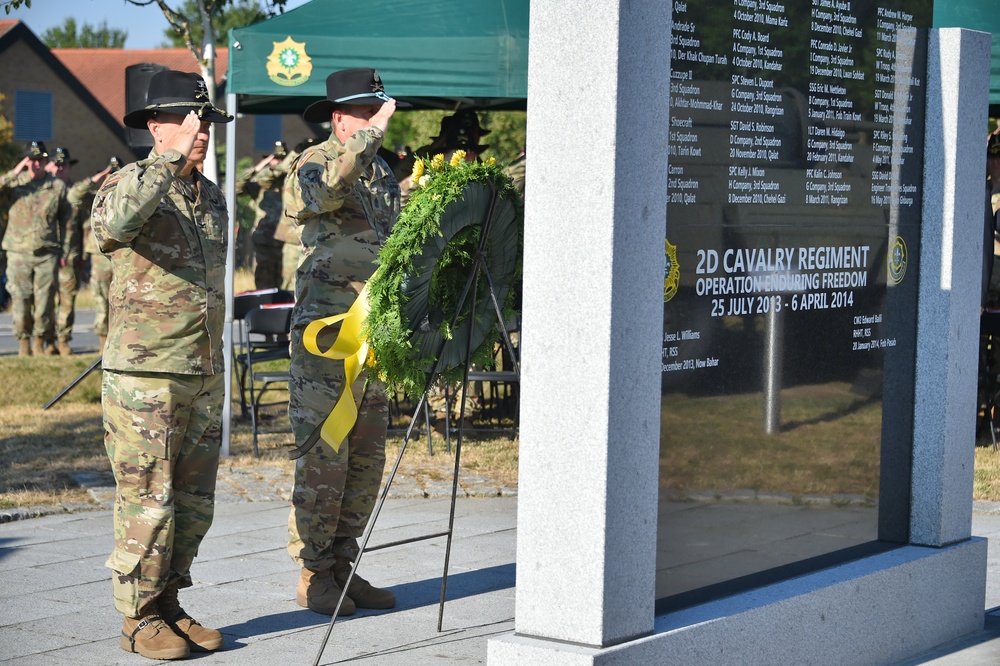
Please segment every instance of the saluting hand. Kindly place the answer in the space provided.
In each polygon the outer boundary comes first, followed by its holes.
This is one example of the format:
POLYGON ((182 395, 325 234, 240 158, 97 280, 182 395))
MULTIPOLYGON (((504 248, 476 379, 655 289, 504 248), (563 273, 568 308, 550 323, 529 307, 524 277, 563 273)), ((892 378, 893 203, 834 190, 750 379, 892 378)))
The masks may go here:
POLYGON ((379 128, 384 133, 387 129, 389 120, 396 110, 396 102, 394 98, 384 102, 376 113, 370 118, 370 126, 379 128))
POLYGON ((202 122, 194 111, 191 111, 185 116, 174 135, 166 142, 165 149, 174 149, 178 151, 188 158, 190 157, 202 122))
POLYGON ((110 174, 111 170, 110 164, 108 167, 90 177, 90 181, 93 183, 100 183, 110 174))

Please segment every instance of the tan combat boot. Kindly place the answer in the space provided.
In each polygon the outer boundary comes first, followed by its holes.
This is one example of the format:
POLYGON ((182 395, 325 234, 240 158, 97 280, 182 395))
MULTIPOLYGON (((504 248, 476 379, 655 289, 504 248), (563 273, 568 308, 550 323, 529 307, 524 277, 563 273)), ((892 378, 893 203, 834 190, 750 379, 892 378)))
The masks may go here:
MULTIPOLYGON (((355 573, 348 588, 348 594, 357 608, 376 609, 389 609, 395 607, 396 603, 395 594, 389 590, 375 587, 355 573)), ((335 583, 343 589, 349 575, 351 567, 351 562, 345 559, 338 559, 334 565, 333 576, 335 583)))
POLYGON ((59 339, 58 342, 58 347, 57 347, 59 355, 64 356, 69 356, 73 355, 73 352, 69 345, 68 340, 63 339, 59 339))
POLYGON ((55 343, 50 341, 46 345, 45 350, 45 354, 53 356, 59 355, 59 351, 55 343))
POLYGON ((31 343, 31 338, 21 338, 19 341, 19 356, 32 356, 31 343))
POLYGON ((139 654, 150 659, 164 660, 185 659, 191 654, 187 641, 175 633, 162 618, 154 604, 141 618, 125 618, 120 643, 123 650, 139 654))
POLYGON ((33 342, 33 346, 32 350, 34 356, 43 356, 46 354, 46 350, 44 341, 39 337, 35 337, 33 342))
POLYGON ((177 596, 178 589, 174 586, 169 586, 157 598, 157 603, 162 616, 173 631, 187 641, 192 652, 211 652, 220 649, 224 643, 224 637, 219 631, 204 627, 186 613, 180 605, 177 596))
MULTIPOLYGON (((333 579, 331 571, 315 571, 303 568, 299 580, 296 600, 299 605, 324 615, 333 615, 341 595, 342 590, 333 579)), ((350 597, 345 597, 339 611, 338 616, 353 615, 356 611, 356 605, 350 597)))

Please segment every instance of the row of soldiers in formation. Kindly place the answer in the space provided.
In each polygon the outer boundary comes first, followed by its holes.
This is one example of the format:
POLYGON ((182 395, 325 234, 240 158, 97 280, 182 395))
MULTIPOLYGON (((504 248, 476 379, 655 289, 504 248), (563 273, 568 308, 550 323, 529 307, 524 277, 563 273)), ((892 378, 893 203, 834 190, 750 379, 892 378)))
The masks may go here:
MULTIPOLYGON (((19 345, 19 355, 72 355, 70 344, 75 318, 75 300, 87 266, 95 308, 94 333, 99 336, 102 350, 108 333, 108 297, 111 280, 111 261, 98 249, 89 224, 94 196, 105 178, 123 163, 113 155, 104 170, 74 183, 70 172, 78 160, 72 158, 68 148, 58 147, 51 157, 43 141, 31 141, 18 165, 0 177, 0 208, 7 211, 6 218, 0 218, 0 275, 6 274, 6 288, 9 293, 14 335, 19 345)), ((314 140, 305 140, 290 154, 279 141, 274 152, 252 168, 238 183, 240 193, 251 195, 257 216, 251 237, 256 255, 255 281, 258 289, 282 286, 282 275, 293 276, 299 255, 297 230, 289 224, 277 229, 281 210, 280 189, 285 173, 297 154, 314 140)))
POLYGON ((19 355, 71 355, 70 343, 75 316, 75 302, 87 254, 90 258, 90 281, 97 313, 93 329, 101 338, 102 347, 107 334, 108 293, 111 280, 110 261, 99 252, 89 231, 90 210, 94 195, 105 177, 117 169, 121 161, 112 156, 104 170, 75 183, 69 173, 78 160, 72 159, 68 148, 59 147, 51 157, 43 143, 35 141, 28 145, 22 160, 11 170, 0 176, 0 206, 7 211, 6 220, 0 219, 0 274, 6 273, 15 336, 19 341, 19 355))
MULTIPOLYGON (((111 280, 111 261, 99 251, 88 226, 94 196, 104 179, 121 165, 119 158, 112 156, 104 170, 74 183, 70 175, 76 161, 67 148, 58 147, 51 159, 43 142, 32 141, 18 166, 0 177, 0 208, 8 211, 7 220, 0 219, 0 276, 6 272, 15 337, 19 340, 19 355, 72 355, 70 343, 75 317, 75 301, 85 266, 90 265, 89 283, 93 294, 95 311, 94 331, 103 349, 108 329, 108 296, 111 280)), ((307 138, 289 152, 283 141, 276 142, 274 151, 241 175, 237 182, 237 193, 251 197, 255 218, 251 238, 255 259, 254 281, 257 289, 273 288, 293 290, 295 270, 301 257, 299 228, 282 218, 281 192, 285 176, 298 155, 317 140, 307 138)), ((407 151, 386 155, 405 191, 413 158, 464 149, 470 162, 489 147, 478 142, 488 131, 481 128, 475 111, 460 111, 443 119, 439 135, 412 155, 407 151)), ((524 159, 523 153, 507 170, 523 193, 524 159)))

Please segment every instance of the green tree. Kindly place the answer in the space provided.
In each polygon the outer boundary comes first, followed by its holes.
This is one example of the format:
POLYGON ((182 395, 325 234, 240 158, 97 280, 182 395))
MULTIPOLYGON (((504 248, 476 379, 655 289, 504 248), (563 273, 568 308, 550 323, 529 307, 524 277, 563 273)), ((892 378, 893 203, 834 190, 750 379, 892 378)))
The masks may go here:
POLYGON ((3 5, 4 10, 6 14, 9 14, 12 9, 16 9, 23 5, 28 8, 32 7, 31 6, 31 0, 4 0, 3 5))
MULTIPOLYGON (((228 34, 231 29, 244 27, 264 20, 273 14, 256 0, 230 0, 230 4, 221 8, 219 13, 215 14, 211 17, 212 29, 215 35, 215 46, 228 46, 228 34)), ((168 47, 181 48, 186 46, 184 37, 173 26, 165 31, 168 47)), ((191 17, 199 15, 199 0, 186 0, 178 11, 182 15, 191 17)), ((192 41, 202 44, 204 33, 204 29, 200 22, 190 24, 190 33, 192 41)))
POLYGON ((78 29, 76 19, 68 17, 61 26, 50 28, 43 33, 42 40, 48 48, 123 48, 127 37, 127 32, 122 30, 109 28, 106 20, 96 27, 85 23, 78 29))

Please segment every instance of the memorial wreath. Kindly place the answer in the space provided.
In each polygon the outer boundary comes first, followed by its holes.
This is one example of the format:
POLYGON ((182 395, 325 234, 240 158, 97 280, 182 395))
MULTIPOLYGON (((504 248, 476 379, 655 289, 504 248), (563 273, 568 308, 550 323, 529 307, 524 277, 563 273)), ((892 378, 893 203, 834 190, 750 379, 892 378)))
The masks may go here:
POLYGON ((455 312, 474 270, 483 228, 489 228, 483 247, 483 260, 505 321, 514 316, 521 266, 523 207, 520 195, 507 175, 492 159, 485 162, 465 162, 465 151, 457 151, 448 162, 443 155, 417 159, 413 168, 411 193, 392 232, 378 255, 379 268, 368 283, 369 310, 366 331, 370 350, 368 365, 391 390, 402 390, 411 396, 420 396, 427 386, 431 371, 448 383, 461 380, 465 367, 466 351, 472 329, 470 362, 480 367, 492 367, 500 330, 485 274, 476 281, 475 314, 471 313, 473 300, 471 288, 456 319, 455 312))

